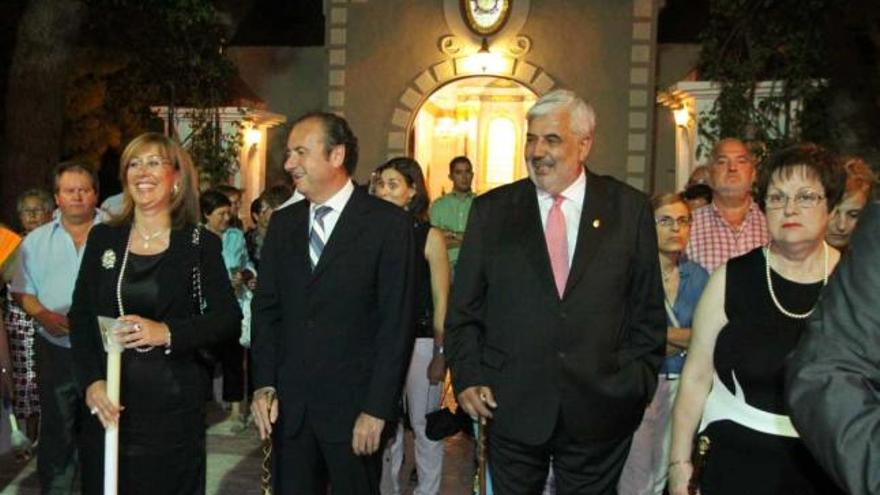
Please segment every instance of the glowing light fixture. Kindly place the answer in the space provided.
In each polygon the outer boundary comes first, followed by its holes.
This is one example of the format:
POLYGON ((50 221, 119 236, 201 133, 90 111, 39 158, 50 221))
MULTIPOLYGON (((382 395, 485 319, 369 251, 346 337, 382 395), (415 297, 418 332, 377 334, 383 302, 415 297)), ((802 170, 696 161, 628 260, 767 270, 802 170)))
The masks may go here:
POLYGON ((464 63, 464 68, 467 72, 474 73, 496 73, 501 72, 505 69, 506 63, 504 57, 489 50, 488 40, 484 37, 482 40, 480 49, 475 53, 465 58, 464 63))
POLYGON ((690 113, 686 105, 681 105, 680 107, 673 110, 673 114, 674 120, 677 126, 682 127, 688 127, 690 120, 690 113))
POLYGON ((250 126, 250 127, 246 129, 244 134, 245 144, 249 146, 256 145, 261 141, 262 135, 261 131, 254 126, 250 126))

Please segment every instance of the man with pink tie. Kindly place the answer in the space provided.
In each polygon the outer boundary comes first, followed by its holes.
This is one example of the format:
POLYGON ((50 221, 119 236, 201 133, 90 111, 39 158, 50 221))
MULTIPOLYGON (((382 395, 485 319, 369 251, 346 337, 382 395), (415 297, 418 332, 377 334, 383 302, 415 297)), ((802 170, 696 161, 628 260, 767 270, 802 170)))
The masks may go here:
POLYGON ((491 191, 475 199, 461 251, 447 319, 446 353, 459 403, 471 416, 488 420, 488 455, 496 495, 541 493, 551 460, 558 495, 614 493, 632 436, 655 389, 657 372, 664 355, 666 326, 653 212, 645 195, 612 178, 591 173, 585 164, 594 140, 595 114, 590 106, 571 91, 556 90, 540 98, 527 114, 528 128, 525 156, 531 177, 491 191))

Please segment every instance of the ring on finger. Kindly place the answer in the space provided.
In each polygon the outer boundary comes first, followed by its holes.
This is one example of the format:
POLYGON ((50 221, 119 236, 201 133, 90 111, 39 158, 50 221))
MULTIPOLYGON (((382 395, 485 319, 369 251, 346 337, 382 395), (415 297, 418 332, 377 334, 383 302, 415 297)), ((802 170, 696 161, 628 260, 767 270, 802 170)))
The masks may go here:
POLYGON ((98 408, 96 407, 92 407, 90 411, 91 415, 97 415, 98 411, 98 408))
POLYGON ((140 332, 142 329, 141 325, 138 323, 137 322, 134 326, 134 331, 136 332, 140 332))

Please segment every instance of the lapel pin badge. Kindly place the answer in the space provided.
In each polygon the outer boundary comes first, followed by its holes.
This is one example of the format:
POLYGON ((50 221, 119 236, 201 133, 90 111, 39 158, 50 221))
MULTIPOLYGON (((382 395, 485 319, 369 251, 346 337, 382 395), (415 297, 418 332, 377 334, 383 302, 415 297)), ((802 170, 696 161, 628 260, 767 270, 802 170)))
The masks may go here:
POLYGON ((592 223, 593 228, 599 228, 601 224, 600 220, 598 219, 594 219, 592 223))

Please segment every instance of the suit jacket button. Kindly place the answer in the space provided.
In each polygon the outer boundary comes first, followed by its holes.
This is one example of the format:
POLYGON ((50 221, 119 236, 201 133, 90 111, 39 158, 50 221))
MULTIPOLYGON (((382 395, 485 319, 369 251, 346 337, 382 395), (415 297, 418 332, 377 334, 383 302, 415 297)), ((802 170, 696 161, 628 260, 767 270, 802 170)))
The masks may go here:
POLYGON ((564 320, 567 319, 568 314, 566 314, 568 313, 564 311, 560 313, 560 318, 564 320))
POLYGON ((560 359, 565 359, 566 357, 566 353, 561 351, 557 353, 557 354, 560 359))
POLYGON ((309 319, 306 323, 306 327, 310 329, 314 329, 315 327, 315 325, 314 320, 309 319))

